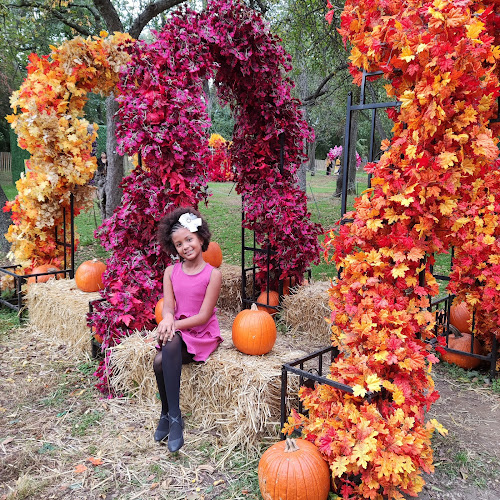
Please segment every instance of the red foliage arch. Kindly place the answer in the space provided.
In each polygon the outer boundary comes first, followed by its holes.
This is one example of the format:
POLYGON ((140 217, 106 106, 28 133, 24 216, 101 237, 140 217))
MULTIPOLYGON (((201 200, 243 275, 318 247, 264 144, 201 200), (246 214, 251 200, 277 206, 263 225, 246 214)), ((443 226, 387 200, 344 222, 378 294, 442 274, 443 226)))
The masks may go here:
MULTIPOLYGON (((237 179, 237 191, 245 195, 246 227, 255 231, 258 243, 268 242, 275 248, 284 273, 301 277, 309 264, 319 259, 319 225, 310 223, 305 194, 296 185, 295 171, 303 160, 302 145, 312 134, 301 117, 297 101, 291 97, 292 82, 285 76, 290 67, 290 60, 263 19, 252 10, 237 2, 218 0, 210 3, 208 9, 200 14, 187 10, 173 16, 151 45, 141 41, 128 49, 132 60, 120 77, 118 138, 122 151, 129 154, 139 152, 144 161, 123 182, 124 194, 122 204, 98 231, 106 250, 113 250, 104 279, 103 302, 98 304, 89 319, 102 337, 105 348, 117 343, 129 330, 153 327, 153 310, 160 294, 163 270, 171 262, 156 243, 155 232, 157 223, 164 214, 179 205, 196 205, 206 197, 203 167, 208 155, 208 139, 205 132, 210 123, 205 108, 202 85, 204 79, 213 78, 221 99, 232 107, 236 123, 231 151, 237 179), (285 136, 285 162, 283 173, 279 168, 280 135, 283 131, 285 136)), ((105 359, 97 371, 99 388, 106 392, 109 373, 105 359)))

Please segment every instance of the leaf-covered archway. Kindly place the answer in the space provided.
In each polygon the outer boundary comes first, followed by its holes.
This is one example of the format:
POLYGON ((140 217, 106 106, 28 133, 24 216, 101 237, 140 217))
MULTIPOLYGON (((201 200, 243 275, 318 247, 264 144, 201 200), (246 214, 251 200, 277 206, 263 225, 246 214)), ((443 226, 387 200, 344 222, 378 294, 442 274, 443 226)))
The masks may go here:
POLYGON ((469 0, 411 1, 346 0, 339 33, 352 44, 351 71, 359 83, 361 67, 369 72, 380 71, 388 81, 387 93, 401 102, 400 112, 392 112, 394 136, 379 162, 366 168, 373 176, 371 188, 355 201, 352 220, 332 234, 328 245, 334 253, 332 258, 342 273, 330 291, 332 339, 341 352, 329 369, 331 378, 353 387, 353 395, 325 386, 300 389, 307 415, 292 415, 287 430, 300 426, 304 435, 317 445, 329 463, 335 483, 343 499, 375 498, 402 499, 404 494, 416 497, 425 483, 420 473, 433 471, 431 437, 434 430, 443 430, 435 420, 425 421, 425 413, 438 397, 430 374, 432 363, 439 361, 422 340, 433 336, 434 316, 428 311, 429 299, 439 292, 432 268, 435 254, 456 248, 449 290, 476 308, 477 336, 486 342, 494 333, 500 339, 500 193, 498 99, 500 92, 499 71, 500 49, 500 4, 496 1, 469 0), (371 391, 371 401, 362 398, 371 391))

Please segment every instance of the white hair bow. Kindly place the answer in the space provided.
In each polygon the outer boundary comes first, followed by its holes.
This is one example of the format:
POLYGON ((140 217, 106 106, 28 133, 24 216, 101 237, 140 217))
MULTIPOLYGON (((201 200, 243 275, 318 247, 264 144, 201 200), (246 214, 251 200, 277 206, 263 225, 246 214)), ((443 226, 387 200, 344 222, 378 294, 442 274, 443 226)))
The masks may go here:
POLYGON ((192 232, 197 232, 199 227, 202 225, 202 219, 191 213, 184 213, 179 217, 178 222, 185 228, 192 232))

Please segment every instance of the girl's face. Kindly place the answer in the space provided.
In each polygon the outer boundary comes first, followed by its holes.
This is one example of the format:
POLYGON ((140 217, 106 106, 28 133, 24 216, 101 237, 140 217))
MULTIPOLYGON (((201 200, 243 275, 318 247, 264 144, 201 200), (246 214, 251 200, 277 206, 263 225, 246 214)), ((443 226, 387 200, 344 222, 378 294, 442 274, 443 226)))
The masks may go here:
POLYGON ((193 233, 186 228, 181 228, 172 233, 172 241, 179 255, 182 259, 190 261, 196 259, 202 251, 202 239, 195 233, 193 233))

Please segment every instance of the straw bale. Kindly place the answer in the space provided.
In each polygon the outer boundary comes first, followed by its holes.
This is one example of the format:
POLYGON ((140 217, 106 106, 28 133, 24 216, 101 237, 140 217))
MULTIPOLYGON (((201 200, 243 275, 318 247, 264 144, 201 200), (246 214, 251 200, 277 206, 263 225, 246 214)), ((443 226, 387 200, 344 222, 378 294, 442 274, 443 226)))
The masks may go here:
MULTIPOLYGON (((217 307, 223 311, 236 313, 240 311, 242 302, 241 299, 242 273, 241 266, 232 265, 223 263, 219 268, 222 275, 222 282, 221 289, 217 303, 217 307)), ((250 294, 252 282, 251 284, 252 277, 251 273, 247 272, 247 294, 250 294)))
MULTIPOLYGON (((181 408, 184 414, 189 414, 189 423, 202 432, 216 432, 225 459, 238 446, 250 456, 258 454, 262 440, 274 440, 278 438, 280 417, 281 365, 309 354, 299 345, 292 345, 289 338, 280 335, 271 353, 263 356, 249 356, 238 352, 232 343, 230 331, 224 329, 220 332, 225 340, 205 363, 184 365, 182 373, 181 388, 181 408)), ((156 396, 157 389, 152 367, 155 351, 156 330, 144 335, 140 332, 136 332, 123 340, 121 344, 111 348, 110 361, 112 375, 109 381, 111 388, 121 394, 135 396, 145 403, 159 406, 156 396)), ((292 379, 289 389, 289 394, 297 394, 298 380, 292 379)))
POLYGON ((76 285, 74 279, 68 279, 58 280, 52 279, 44 283, 35 283, 27 285, 26 302, 29 314, 29 322, 34 328, 71 346, 74 355, 90 352, 90 332, 86 322, 86 315, 89 310, 89 302, 101 297, 98 292, 90 293, 79 290, 76 285))
POLYGON ((330 345, 331 330, 329 324, 325 321, 325 317, 329 317, 331 312, 328 304, 329 300, 328 290, 330 287, 330 282, 322 281, 317 281, 294 288, 294 293, 283 297, 280 318, 290 329, 290 334, 303 333, 307 333, 309 338, 317 339, 317 345, 324 346, 330 345))

